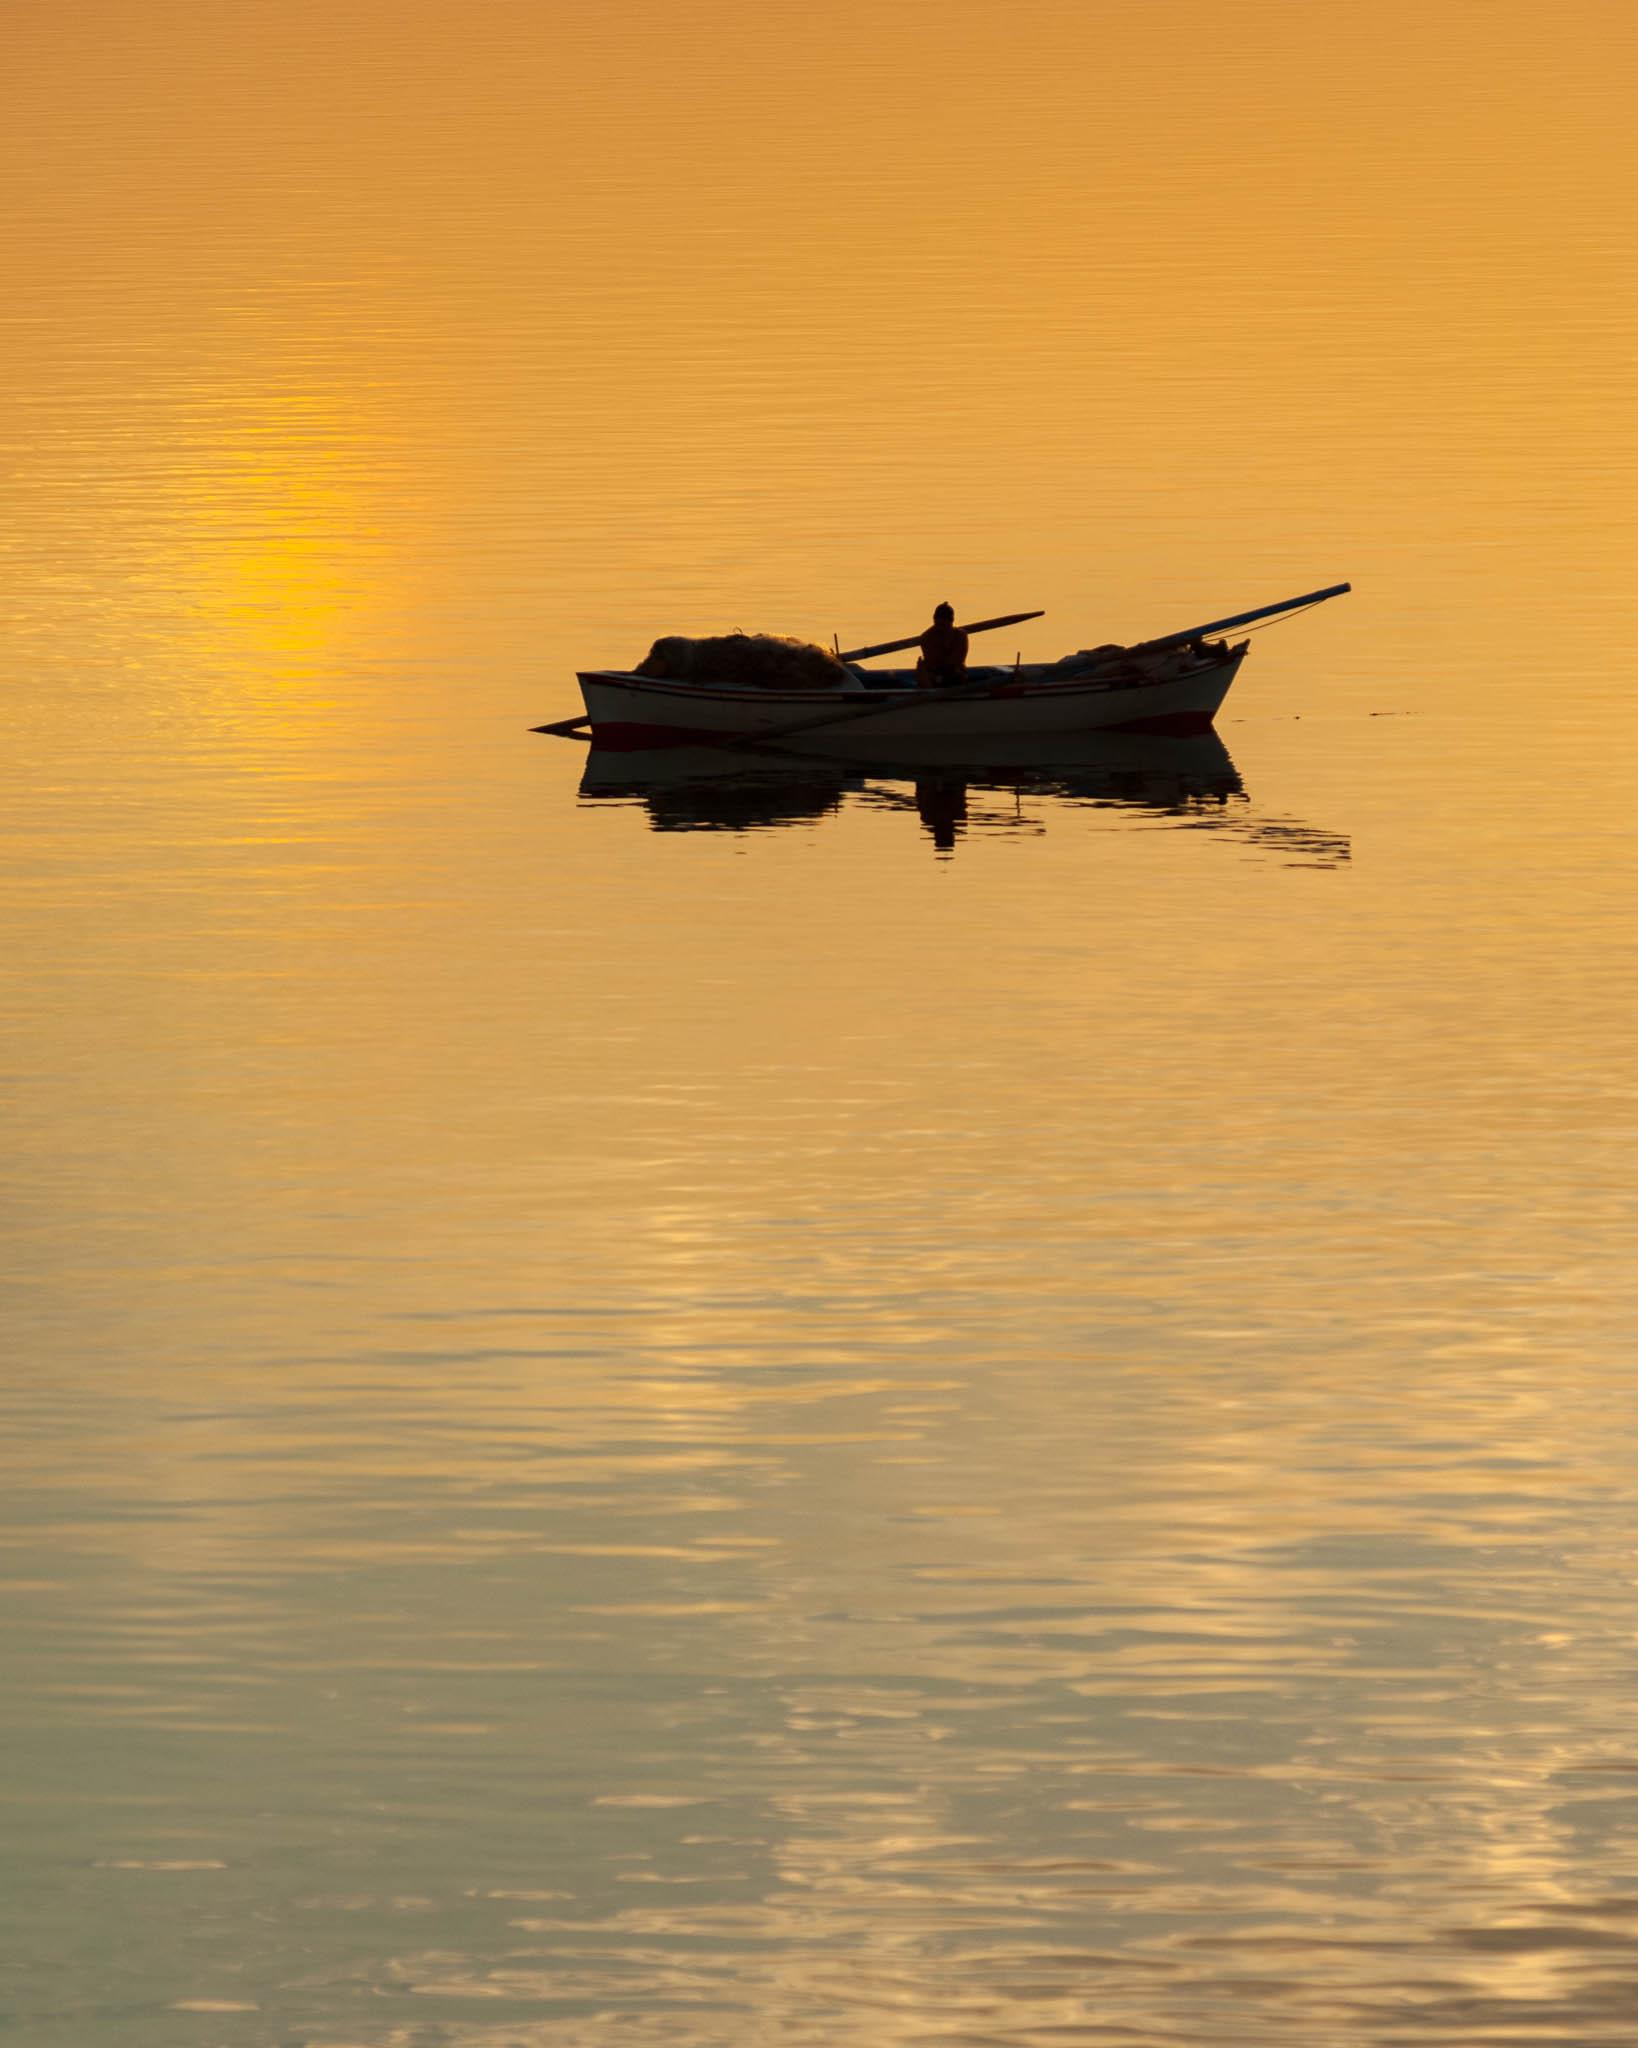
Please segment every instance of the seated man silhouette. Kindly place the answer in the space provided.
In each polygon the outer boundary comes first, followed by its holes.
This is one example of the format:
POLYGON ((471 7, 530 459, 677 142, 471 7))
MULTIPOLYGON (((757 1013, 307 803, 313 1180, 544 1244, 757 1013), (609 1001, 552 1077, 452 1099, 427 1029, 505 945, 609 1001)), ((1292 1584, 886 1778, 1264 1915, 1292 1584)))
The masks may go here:
POLYGON ((935 610, 931 627, 919 637, 920 655, 916 670, 918 687, 941 687, 960 682, 964 676, 969 643, 967 634, 955 626, 953 607, 947 603, 940 603, 935 610))

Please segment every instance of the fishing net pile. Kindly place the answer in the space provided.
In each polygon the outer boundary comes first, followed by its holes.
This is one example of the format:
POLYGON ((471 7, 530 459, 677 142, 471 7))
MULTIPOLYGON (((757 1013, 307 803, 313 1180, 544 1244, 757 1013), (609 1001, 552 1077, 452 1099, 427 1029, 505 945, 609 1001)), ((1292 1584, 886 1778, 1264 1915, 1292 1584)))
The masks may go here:
POLYGON ((840 688, 850 680, 849 672, 828 649, 803 641, 774 635, 737 633, 727 636, 696 638, 669 636, 657 640, 634 673, 655 680, 773 691, 807 691, 840 688))

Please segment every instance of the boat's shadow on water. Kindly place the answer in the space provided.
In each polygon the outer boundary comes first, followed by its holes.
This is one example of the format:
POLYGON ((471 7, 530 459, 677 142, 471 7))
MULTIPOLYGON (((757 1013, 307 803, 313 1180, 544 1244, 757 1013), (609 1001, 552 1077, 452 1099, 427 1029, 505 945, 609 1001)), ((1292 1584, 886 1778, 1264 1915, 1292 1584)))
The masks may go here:
POLYGON ((1019 742, 1016 746, 956 741, 896 750, 878 760, 840 762, 768 750, 678 747, 637 752, 590 748, 580 786, 581 801, 641 804, 654 831, 746 831, 811 824, 854 803, 864 808, 900 810, 917 820, 939 852, 950 853, 964 837, 981 832, 1044 833, 1060 812, 1087 806, 1124 810, 1149 821, 1222 834, 1294 865, 1337 866, 1351 858, 1348 836, 1258 811, 1226 747, 1213 732, 1184 738, 1112 735, 1019 742))

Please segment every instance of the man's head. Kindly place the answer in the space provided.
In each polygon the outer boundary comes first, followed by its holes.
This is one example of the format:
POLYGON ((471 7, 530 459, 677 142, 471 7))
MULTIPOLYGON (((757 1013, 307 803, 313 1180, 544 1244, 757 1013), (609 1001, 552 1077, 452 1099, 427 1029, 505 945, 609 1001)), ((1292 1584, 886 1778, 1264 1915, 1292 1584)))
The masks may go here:
POLYGON ((934 625, 947 626, 954 625, 954 609, 948 602, 937 604, 933 616, 934 625))

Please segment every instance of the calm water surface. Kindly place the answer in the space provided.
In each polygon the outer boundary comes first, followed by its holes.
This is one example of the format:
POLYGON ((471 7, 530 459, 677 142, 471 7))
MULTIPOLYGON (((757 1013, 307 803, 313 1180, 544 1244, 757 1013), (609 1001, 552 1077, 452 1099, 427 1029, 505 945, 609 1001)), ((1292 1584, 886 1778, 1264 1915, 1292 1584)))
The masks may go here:
POLYGON ((605 12, 93 5, 14 21, 0 553, 8 757, 0 1058, 6 1089, 0 2018, 29 2048, 598 2048, 606 2044, 1624 2044, 1638 2033, 1635 830, 1632 130, 1607 8, 1375 18, 1368 45, 1275 0, 1103 20, 1057 5, 605 12), (942 596, 975 615, 1044 604, 1024 657, 1160 631, 1349 575, 1358 594, 1257 640, 1213 743, 941 778, 818 766, 713 778, 530 735, 574 707, 573 668, 632 660, 658 631, 761 627, 860 642, 914 629, 942 596))

